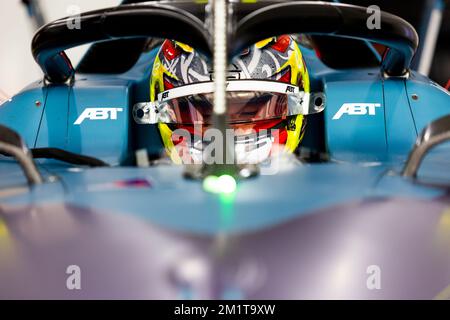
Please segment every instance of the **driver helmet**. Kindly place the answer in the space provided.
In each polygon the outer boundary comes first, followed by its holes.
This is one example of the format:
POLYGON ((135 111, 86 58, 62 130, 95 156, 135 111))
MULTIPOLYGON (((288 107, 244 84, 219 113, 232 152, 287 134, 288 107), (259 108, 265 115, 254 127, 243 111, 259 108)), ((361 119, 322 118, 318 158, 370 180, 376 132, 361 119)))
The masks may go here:
MULTIPOLYGON (((259 163, 279 152, 293 153, 303 139, 306 123, 305 117, 300 113, 289 114, 286 110, 289 100, 286 93, 293 92, 301 92, 309 98, 310 86, 308 71, 297 43, 292 36, 284 35, 266 39, 249 47, 233 60, 227 74, 227 112, 228 126, 234 130, 235 159, 238 164, 247 163, 259 163)), ((166 151, 172 160, 178 164, 200 161, 206 144, 204 137, 205 130, 211 127, 213 109, 214 81, 214 71, 211 64, 198 52, 188 45, 177 41, 165 39, 155 58, 150 79, 150 101, 164 102, 171 110, 167 120, 158 123, 159 132, 166 151), (190 138, 177 134, 179 128, 190 132, 190 138)))

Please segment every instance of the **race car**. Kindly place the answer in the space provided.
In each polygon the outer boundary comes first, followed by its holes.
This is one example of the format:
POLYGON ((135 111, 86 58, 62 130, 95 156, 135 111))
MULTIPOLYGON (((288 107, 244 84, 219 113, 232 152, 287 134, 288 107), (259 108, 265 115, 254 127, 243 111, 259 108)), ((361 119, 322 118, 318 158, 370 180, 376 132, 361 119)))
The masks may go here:
POLYGON ((412 25, 395 15, 358 6, 335 3, 300 1, 178 1, 124 4, 54 21, 38 30, 32 42, 32 54, 45 75, 0 105, 0 298, 79 299, 441 299, 450 299, 450 149, 450 93, 409 67, 420 40, 412 25), (220 140, 205 159, 207 129, 220 136, 228 129, 243 130, 249 126, 257 134, 220 140), (92 43, 84 58, 75 68, 64 50, 92 43), (232 162, 208 160, 226 160, 234 153, 232 162))

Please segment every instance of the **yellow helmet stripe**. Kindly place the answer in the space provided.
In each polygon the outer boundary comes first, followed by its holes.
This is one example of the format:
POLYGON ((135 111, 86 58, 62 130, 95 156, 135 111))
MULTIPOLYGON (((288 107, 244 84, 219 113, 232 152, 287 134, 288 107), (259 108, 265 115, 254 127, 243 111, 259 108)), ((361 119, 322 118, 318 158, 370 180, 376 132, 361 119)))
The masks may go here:
POLYGON ((295 118, 295 130, 287 130, 287 139, 286 143, 285 148, 286 151, 291 153, 295 151, 303 137, 304 132, 300 137, 304 119, 302 115, 297 115, 295 118))

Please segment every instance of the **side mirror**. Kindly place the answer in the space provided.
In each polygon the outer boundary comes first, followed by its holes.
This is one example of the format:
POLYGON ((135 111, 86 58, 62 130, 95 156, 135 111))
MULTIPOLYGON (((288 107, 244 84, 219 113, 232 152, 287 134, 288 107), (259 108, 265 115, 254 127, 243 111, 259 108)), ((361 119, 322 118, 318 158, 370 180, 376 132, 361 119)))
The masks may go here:
POLYGON ((32 158, 28 149, 19 134, 6 126, 0 125, 0 153, 3 154, 14 157, 20 165, 28 181, 29 185, 41 184, 43 180, 32 158))
POLYGON ((421 134, 418 138, 413 149, 410 154, 408 159, 404 167, 402 174, 403 176, 408 177, 415 178, 422 162, 426 154, 435 146, 442 143, 450 140, 450 115, 447 115, 436 120, 431 123, 423 130, 421 134))

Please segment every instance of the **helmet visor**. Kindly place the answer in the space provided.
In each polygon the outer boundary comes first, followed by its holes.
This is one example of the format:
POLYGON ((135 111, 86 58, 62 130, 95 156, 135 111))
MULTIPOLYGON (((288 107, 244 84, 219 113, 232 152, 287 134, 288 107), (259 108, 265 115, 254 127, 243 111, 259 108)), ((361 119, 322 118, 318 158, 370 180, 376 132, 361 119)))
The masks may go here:
MULTIPOLYGON (((250 92, 227 92, 227 117, 230 123, 240 123, 286 117, 291 114, 289 104, 289 99, 286 94, 263 92, 250 92)), ((214 106, 213 101, 214 98, 212 93, 192 95, 164 101, 158 110, 160 114, 160 121, 166 123, 189 124, 211 124, 214 106)))
MULTIPOLYGON (((230 123, 245 123, 273 119, 302 114, 304 115, 321 112, 324 108, 324 97, 322 93, 316 93, 312 95, 308 92, 300 91, 298 87, 287 84, 271 81, 240 80, 227 82, 227 118, 230 123)), ((212 82, 189 85, 168 90, 158 94, 158 100, 154 102, 136 104, 133 111, 135 120, 139 123, 198 124, 211 124, 214 106, 214 87, 212 82)))

